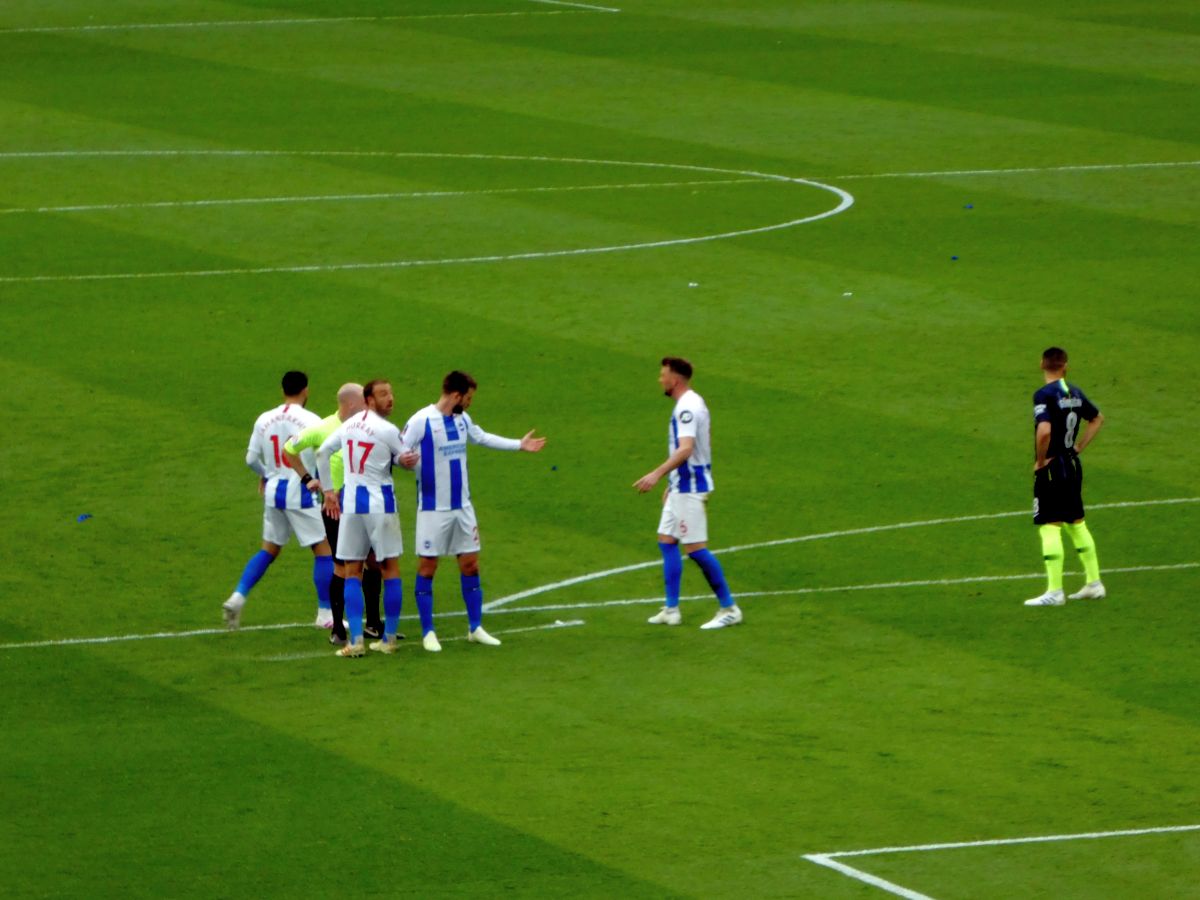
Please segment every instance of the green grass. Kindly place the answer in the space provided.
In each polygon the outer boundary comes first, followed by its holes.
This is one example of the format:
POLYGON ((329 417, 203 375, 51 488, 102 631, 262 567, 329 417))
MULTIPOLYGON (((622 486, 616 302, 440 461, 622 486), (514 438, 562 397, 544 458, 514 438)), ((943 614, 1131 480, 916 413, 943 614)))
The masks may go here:
MULTIPOLYGON (((0 582, 5 723, 0 744, 0 874, 7 896, 576 896, 872 897, 883 893, 804 860, 804 853, 1197 824, 1196 568, 1139 570, 1194 562, 1198 504, 1110 506, 1195 496, 1197 391, 1197 15, 1177 3, 642 1, 609 15, 517 0, 200 2, 9 0, 0 11, 0 334, 0 377, 8 422, 9 540, 0 582), (52 640, 209 629, 259 537, 259 499, 242 454, 254 416, 275 403, 283 370, 306 369, 321 414, 343 380, 392 379, 400 418, 434 399, 443 372, 463 366, 480 380, 475 419, 501 435, 536 428, 551 440, 541 456, 472 452, 472 482, 484 540, 483 585, 488 600, 655 558, 656 501, 629 486, 662 458, 669 406, 653 380, 666 353, 690 356, 714 416, 718 490, 710 506, 714 549, 859 529, 880 529, 722 554, 747 622, 725 633, 699 632, 711 601, 687 601, 684 629, 644 627, 661 581, 653 566, 541 592, 489 614, 499 651, 466 645, 451 566, 437 580, 444 652, 342 662, 306 627, 92 644, 25 646, 52 640), (1086 459, 1089 515, 1111 599, 1046 611, 1020 607, 1040 586, 1037 538, 1019 510, 1029 506, 1030 409, 1041 349, 1066 345, 1073 373, 1109 420, 1086 459), (459 263, 448 260, 678 241, 812 217, 838 203, 830 192, 790 182, 682 185, 749 172, 810 179, 853 193, 853 207, 822 221, 735 238, 604 253, 459 263), (34 27, 412 15, 373 22, 4 32, 34 27), (197 277, 170 273, 315 267, 311 270, 197 277), (881 526, 971 516, 987 518, 907 528, 881 526), (561 617, 586 625, 538 631, 561 617)), ((1196 882, 1200 837, 1186 833, 856 857, 846 861, 915 891, 945 898, 1185 896, 1196 882)), ((309 554, 292 546, 250 596, 245 625, 279 625, 311 619, 309 554)), ((687 571, 684 594, 705 595, 699 572, 687 571)))

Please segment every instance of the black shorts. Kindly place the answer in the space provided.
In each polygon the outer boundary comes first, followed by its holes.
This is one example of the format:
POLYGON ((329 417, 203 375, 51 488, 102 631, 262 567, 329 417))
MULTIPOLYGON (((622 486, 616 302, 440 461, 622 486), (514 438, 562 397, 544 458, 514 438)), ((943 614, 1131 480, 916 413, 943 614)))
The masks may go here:
POLYGON ((322 508, 321 514, 324 525, 326 536, 329 543, 335 564, 341 565, 345 562, 337 556, 337 546, 340 520, 331 518, 322 508))
POLYGON ((1047 465, 1034 473, 1034 491, 1033 522, 1038 525, 1060 522, 1074 522, 1085 518, 1082 497, 1083 469, 1077 454, 1052 458, 1047 465))

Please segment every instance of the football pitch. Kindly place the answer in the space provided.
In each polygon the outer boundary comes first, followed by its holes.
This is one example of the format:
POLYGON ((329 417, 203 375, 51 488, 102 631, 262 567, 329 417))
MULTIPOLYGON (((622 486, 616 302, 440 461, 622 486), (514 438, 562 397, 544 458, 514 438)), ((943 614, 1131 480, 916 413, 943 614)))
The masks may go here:
MULTIPOLYGON (((523 897, 1104 898, 1200 896, 1200 618, 1200 454, 1195 439, 1200 407, 1200 9, 1179 0, 597 0, 5 0, 0 5, 0 377, 9 432, 0 650, 0 893, 7 897, 523 897), (239 632, 223 631, 220 607, 261 539, 261 499, 243 457, 250 427, 293 367, 309 374, 312 411, 327 415, 342 382, 391 379, 398 423, 436 398, 443 374, 462 367, 480 382, 471 416, 491 433, 548 437, 540 455, 470 451, 487 625, 502 647, 469 645, 454 566, 445 560, 434 585, 443 653, 422 651, 412 596, 414 557, 403 557, 405 643, 397 655, 337 660, 313 619, 312 556, 292 543, 250 595, 239 632), (1069 350, 1071 373, 1107 418, 1087 452, 1085 498, 1109 597, 1036 610, 1021 605, 1045 586, 1031 504, 1032 397, 1048 345, 1069 350), (657 494, 639 495, 631 484, 665 458, 670 405, 655 381, 663 355, 688 356, 715 423, 710 539, 746 618, 740 627, 701 632, 716 606, 696 565, 685 568, 682 628, 646 625, 661 600, 657 494)), ((412 547, 414 486, 397 473, 404 543, 412 547)), ((1068 591, 1083 583, 1068 542, 1068 591)))

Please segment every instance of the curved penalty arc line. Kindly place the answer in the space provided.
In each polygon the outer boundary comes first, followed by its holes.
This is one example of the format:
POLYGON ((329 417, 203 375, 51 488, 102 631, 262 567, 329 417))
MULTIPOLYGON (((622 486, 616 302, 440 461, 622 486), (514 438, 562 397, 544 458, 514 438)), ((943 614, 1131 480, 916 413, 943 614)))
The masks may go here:
POLYGON ((321 158, 351 157, 476 160, 553 163, 658 169, 738 176, 772 182, 812 187, 833 194, 838 200, 836 206, 819 213, 776 223, 706 235, 578 248, 441 258, 231 268, 198 270, 7 276, 0 276, 0 283, 78 282, 278 274, 292 274, 399 269, 443 265, 484 263, 569 257, 698 244, 777 231, 822 220, 842 213, 855 203, 853 195, 843 189, 809 179, 764 172, 685 164, 502 154, 465 154, 377 151, 201 150, 150 150, 36 151, 0 153, 0 160, 108 157, 150 158, 157 157, 280 157, 287 156, 321 158))

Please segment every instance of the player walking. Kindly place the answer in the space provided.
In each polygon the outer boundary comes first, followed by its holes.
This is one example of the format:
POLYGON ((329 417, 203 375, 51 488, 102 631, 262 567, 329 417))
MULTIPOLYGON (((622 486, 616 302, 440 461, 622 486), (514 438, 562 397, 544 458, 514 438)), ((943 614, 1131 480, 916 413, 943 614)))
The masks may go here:
POLYGON ((388 419, 395 404, 391 386, 386 380, 372 380, 362 388, 367 409, 351 417, 321 444, 316 454, 320 482, 328 487, 324 493, 331 515, 340 515, 337 554, 345 563, 344 599, 350 642, 336 653, 343 657, 362 657, 366 651, 363 640, 364 599, 361 582, 365 560, 373 549, 383 576, 384 633, 381 640, 371 644, 369 649, 390 654, 395 651, 402 598, 399 558, 403 548, 391 472, 393 463, 398 461, 402 450, 399 431, 388 419), (340 505, 330 469, 331 456, 345 449, 344 508, 340 505))
POLYGON ((265 573, 294 533, 301 546, 312 548, 314 555, 313 579, 318 598, 318 609, 315 624, 319 627, 332 627, 329 592, 333 563, 317 503, 288 463, 282 449, 289 439, 321 420, 305 408, 309 393, 307 375, 298 371, 289 371, 283 377, 281 385, 285 403, 258 416, 253 429, 246 454, 246 464, 260 476, 260 491, 264 498, 262 547, 248 562, 234 591, 222 606, 226 628, 237 629, 248 594, 265 573))
POLYGON ((713 485, 709 411, 702 397, 689 386, 694 369, 686 359, 666 356, 662 361, 659 382, 665 395, 675 401, 669 429, 669 456, 663 463, 633 484, 642 493, 650 491, 664 475, 669 475, 658 531, 658 541, 664 564, 665 606, 647 621, 651 624, 680 625, 683 617, 678 607, 682 574, 682 561, 678 545, 682 541, 684 551, 701 569, 718 600, 720 607, 714 618, 699 627, 708 630, 740 624, 744 618, 730 591, 720 563, 707 548, 707 523, 706 504, 713 485))
POLYGON ((468 641, 495 647, 501 643, 481 626, 483 601, 478 564, 480 541, 476 516, 470 497, 467 464, 468 443, 501 450, 539 452, 545 444, 545 438, 535 438, 532 430, 519 440, 492 435, 476 425, 466 411, 471 406, 478 383, 469 375, 456 369, 445 376, 439 401, 418 411, 408 421, 403 431, 403 445, 411 454, 400 461, 407 466, 415 464, 418 499, 416 530, 416 551, 419 557, 415 594, 426 651, 441 651, 433 621, 433 581, 440 556, 456 555, 460 572, 460 588, 469 617, 468 641))
POLYGON ((1084 567, 1087 582, 1080 591, 1070 595, 1070 599, 1101 599, 1107 594, 1101 580, 1094 541, 1085 522, 1082 495, 1083 469, 1078 455, 1093 440, 1105 418, 1078 387, 1065 381, 1068 357, 1065 350, 1052 346, 1043 353, 1041 364, 1046 384, 1034 394, 1035 442, 1034 487, 1034 523, 1039 526, 1048 581, 1047 590, 1037 597, 1025 601, 1026 606, 1062 606, 1066 599, 1062 590, 1063 556, 1062 530, 1066 530, 1084 567), (1087 423, 1081 435, 1078 430, 1081 421, 1087 423))

